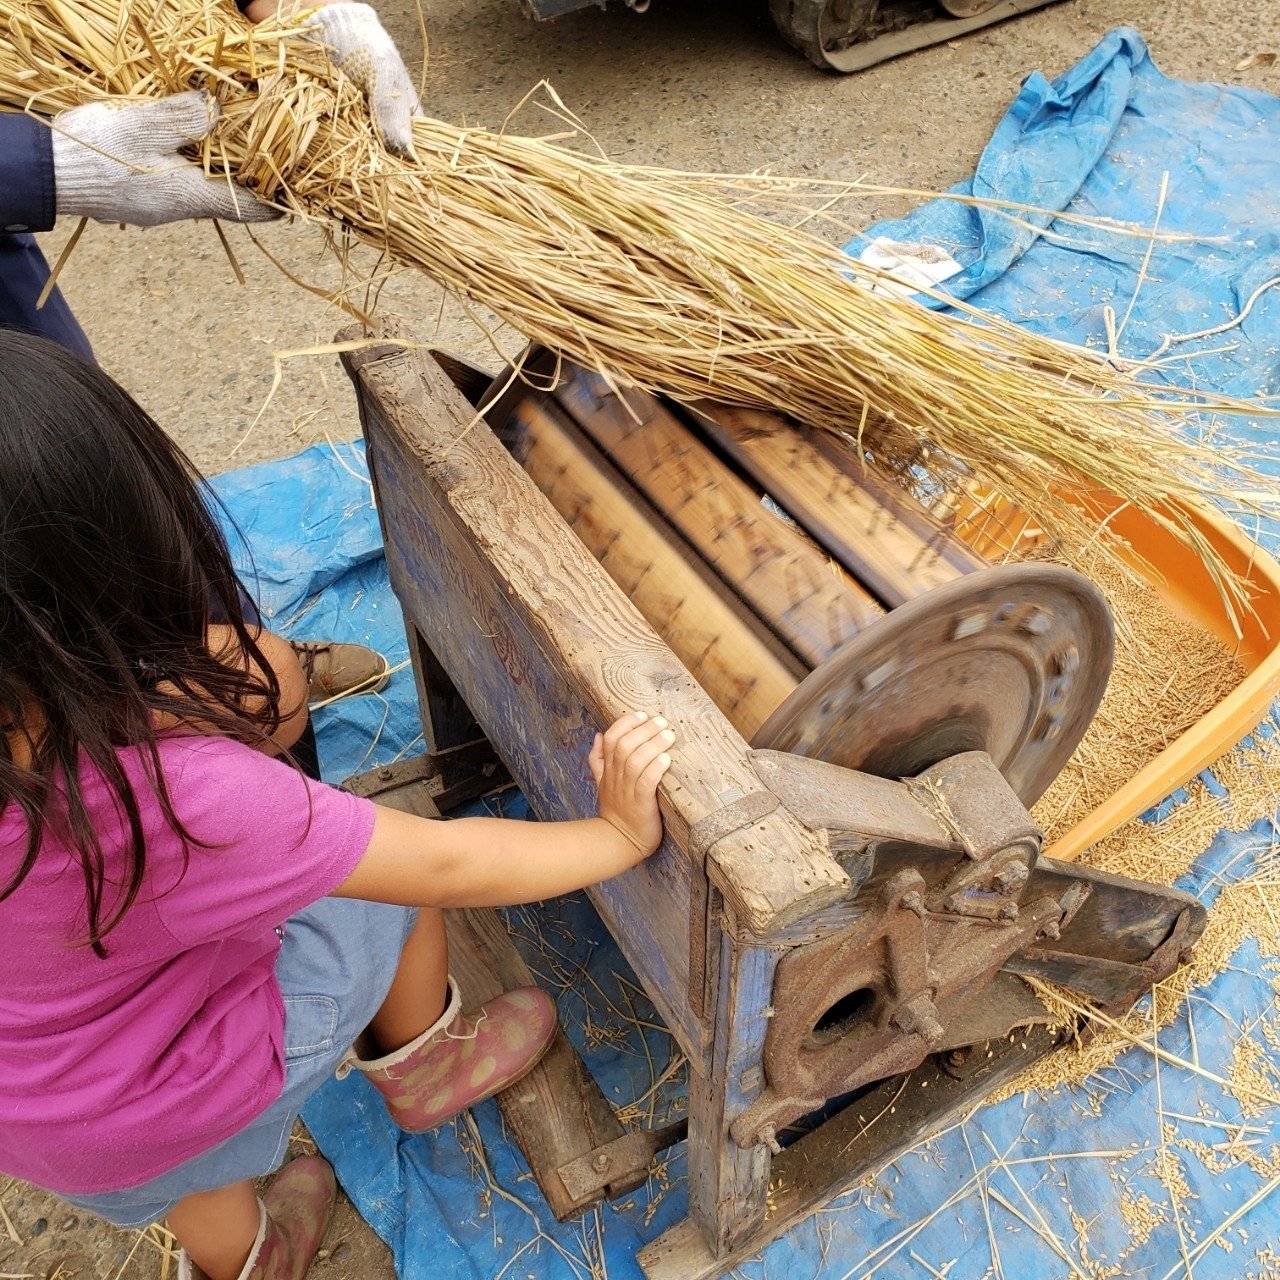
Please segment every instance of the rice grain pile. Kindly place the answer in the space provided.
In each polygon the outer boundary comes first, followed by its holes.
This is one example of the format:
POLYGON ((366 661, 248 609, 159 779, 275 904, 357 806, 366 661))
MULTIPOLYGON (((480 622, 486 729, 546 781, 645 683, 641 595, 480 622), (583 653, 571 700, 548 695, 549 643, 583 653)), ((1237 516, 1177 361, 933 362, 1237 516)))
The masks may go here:
MULTIPOLYGON (((1195 947, 1191 961, 1154 988, 1152 1008, 1141 1007, 1115 1022, 1097 1019, 1081 997, 1033 980, 1034 990, 1060 1027, 1089 1022, 1091 1038, 1082 1044, 1046 1056, 993 1096, 992 1101, 1027 1091, 1050 1091, 1064 1085, 1082 1087, 1097 1073, 1112 1065, 1125 1050, 1136 1045, 1155 1053, 1158 1032, 1172 1023, 1191 995, 1225 970, 1245 940, 1255 939, 1265 963, 1280 960, 1280 853, 1274 844, 1265 849, 1242 878, 1223 884, 1212 904, 1205 933, 1195 947)), ((1280 739, 1269 736, 1225 756, 1212 767, 1223 793, 1219 795, 1198 778, 1187 787, 1187 798, 1157 824, 1135 819, 1090 849, 1080 861, 1107 871, 1170 886, 1189 871, 1221 832, 1244 832, 1264 818, 1273 818, 1280 804, 1280 739)), ((1224 1083, 1247 1109, 1262 1103, 1280 1106, 1280 1084, 1259 1083, 1249 1048, 1237 1054, 1237 1068, 1224 1083)), ((1280 1006, 1280 969, 1274 981, 1280 1006)))
MULTIPOLYGON (((1115 660, 1108 686, 1094 720, 1065 768, 1034 807, 1034 817, 1051 844, 1125 784, 1184 732, 1190 729, 1241 683, 1245 670, 1231 652, 1214 634, 1172 612, 1154 586, 1122 570, 1095 547, 1081 554, 1052 557, 1087 576, 1105 594, 1116 625, 1115 660)), ((1152 879, 1138 859, 1125 875, 1152 879)))
POLYGON ((940 315, 892 292, 862 287, 881 277, 809 232, 760 215, 759 208, 799 211, 803 223, 837 198, 831 186, 761 175, 733 178, 618 165, 549 140, 417 120, 414 158, 398 158, 382 148, 359 91, 331 65, 303 15, 252 28, 218 0, 0 0, 0 106, 43 115, 116 94, 150 99, 188 88, 207 88, 221 101, 221 119, 199 152, 210 173, 232 175, 284 209, 372 245, 389 260, 421 270, 447 289, 564 355, 647 389, 780 410, 805 424, 853 432, 883 464, 900 469, 923 465, 947 482, 982 481, 1009 497, 1067 545, 1098 536, 1086 496, 1102 487, 1159 519, 1208 562, 1239 605, 1239 586, 1185 515, 1180 504, 1220 498, 1255 509, 1273 505, 1277 492, 1251 470, 1245 457, 1186 435, 1187 413, 1240 412, 1243 405, 1144 385, 1096 355, 972 313, 964 321, 940 315), (1085 495, 1084 508, 1062 498, 1085 495))
MULTIPOLYGON (((1116 622, 1116 659, 1108 689, 1097 716, 1064 771, 1036 805, 1035 816, 1050 841, 1064 833, 1237 687, 1244 671, 1225 645, 1204 629, 1173 614, 1154 588, 1117 569, 1095 550, 1079 556, 1052 556, 1089 576, 1105 593, 1116 622)), ((1188 964, 1155 988, 1154 1011, 1136 1010, 1114 1024, 1093 1020, 1087 1042, 1041 1059, 996 1095, 996 1099, 1022 1092, 1084 1086, 1134 1044, 1153 1047, 1153 1035, 1171 1023, 1193 993, 1222 972, 1245 940, 1255 938, 1265 956, 1280 958, 1280 872, 1272 852, 1240 879, 1224 886, 1211 906, 1207 929, 1188 964)), ((1199 776, 1186 786, 1186 796, 1159 823, 1134 819, 1084 852, 1080 862, 1114 874, 1170 886, 1187 874, 1222 831, 1243 832, 1280 808, 1280 740, 1270 734, 1226 754, 1211 767, 1220 788, 1213 789, 1199 776)), ((1242 1038, 1232 1084, 1243 1107, 1255 1107, 1265 1095, 1280 1099, 1280 1082, 1264 1086, 1246 1070, 1258 1042, 1242 1038)), ((1091 1021, 1081 997, 1038 984, 1037 994, 1060 1026, 1091 1021)), ((1050 558, 1042 547, 1028 553, 1029 560, 1050 558)))

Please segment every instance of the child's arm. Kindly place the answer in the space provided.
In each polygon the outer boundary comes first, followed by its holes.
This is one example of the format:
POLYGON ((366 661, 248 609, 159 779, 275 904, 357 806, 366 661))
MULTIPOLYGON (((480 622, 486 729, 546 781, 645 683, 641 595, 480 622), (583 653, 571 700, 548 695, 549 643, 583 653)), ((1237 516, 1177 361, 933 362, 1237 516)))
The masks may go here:
POLYGON ((368 848, 353 873, 335 891, 335 895, 406 905, 446 907, 508 905, 540 900, 603 881, 635 865, 653 852, 661 841, 662 827, 656 799, 657 785, 671 762, 667 750, 675 738, 664 719, 633 712, 597 738, 588 761, 599 790, 599 817, 568 822, 536 823, 487 818, 436 821, 379 808, 368 848))

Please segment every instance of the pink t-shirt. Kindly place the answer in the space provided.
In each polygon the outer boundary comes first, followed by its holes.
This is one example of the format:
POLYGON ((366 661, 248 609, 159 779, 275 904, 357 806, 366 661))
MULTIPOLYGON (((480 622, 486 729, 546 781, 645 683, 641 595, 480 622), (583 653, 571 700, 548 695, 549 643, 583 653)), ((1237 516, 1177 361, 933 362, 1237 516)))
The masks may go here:
MULTIPOLYGON (((146 879, 138 900, 106 940, 105 960, 85 944, 85 892, 78 858, 48 830, 33 870, 0 908, 0 1170, 54 1191, 86 1195, 138 1186, 228 1138, 265 1110, 282 1090, 284 1009, 273 970, 280 945, 277 925, 335 889, 355 867, 368 845, 375 813, 370 802, 307 780, 291 767, 227 739, 177 736, 161 740, 160 755, 174 810, 197 843, 185 853, 150 788, 140 752, 127 748, 118 753, 138 794, 146 838, 146 879)), ((118 882, 126 828, 99 773, 86 769, 82 776, 86 803, 118 882)), ((25 850, 26 822, 17 804, 0 811, 0 885, 8 882, 25 850)))

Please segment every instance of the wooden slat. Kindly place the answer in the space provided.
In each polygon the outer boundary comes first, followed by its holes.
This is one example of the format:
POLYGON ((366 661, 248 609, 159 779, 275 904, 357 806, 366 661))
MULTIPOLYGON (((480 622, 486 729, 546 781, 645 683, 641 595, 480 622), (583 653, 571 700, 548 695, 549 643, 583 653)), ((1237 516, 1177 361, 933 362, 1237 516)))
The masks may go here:
POLYGON ((831 438, 829 432, 808 431, 773 414, 706 404, 700 407, 698 425, 719 448, 763 489, 888 610, 958 577, 986 563, 890 478, 879 475, 858 458, 853 448, 831 438))
POLYGON ((804 534, 763 506, 760 495, 718 458, 657 398, 633 390, 616 396, 597 375, 581 369, 553 393, 587 435, 717 571, 728 586, 739 593, 811 669, 884 613, 868 594, 804 534))
POLYGON ((657 521, 609 463, 553 403, 540 397, 527 399, 512 416, 520 429, 518 456, 527 473, 603 567, 687 667, 744 738, 750 738, 807 672, 700 562, 678 535, 657 521))

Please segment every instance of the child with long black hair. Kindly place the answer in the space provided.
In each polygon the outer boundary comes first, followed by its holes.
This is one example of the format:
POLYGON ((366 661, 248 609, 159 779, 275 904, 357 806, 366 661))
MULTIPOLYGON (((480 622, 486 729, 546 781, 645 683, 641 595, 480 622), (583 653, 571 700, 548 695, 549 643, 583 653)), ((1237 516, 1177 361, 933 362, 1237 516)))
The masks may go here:
POLYGON ((545 825, 480 818, 435 823, 383 809, 309 779, 282 758, 306 731, 305 681, 286 643, 245 619, 230 557, 189 462, 133 400, 94 366, 40 338, 0 330, 0 937, 0 1167, 125 1227, 165 1219, 190 1260, 213 1280, 300 1280, 320 1243, 336 1191, 330 1169, 316 1157, 291 1162, 259 1201, 251 1179, 279 1167, 301 1102, 333 1071, 363 1070, 403 1129, 422 1132, 512 1083, 539 1061, 556 1031, 553 1001, 534 987, 505 994, 466 1014, 448 972, 442 907, 526 903, 607 879, 649 856, 662 838, 656 793, 674 736, 661 717, 635 712, 596 737, 590 754, 600 817, 545 825))

